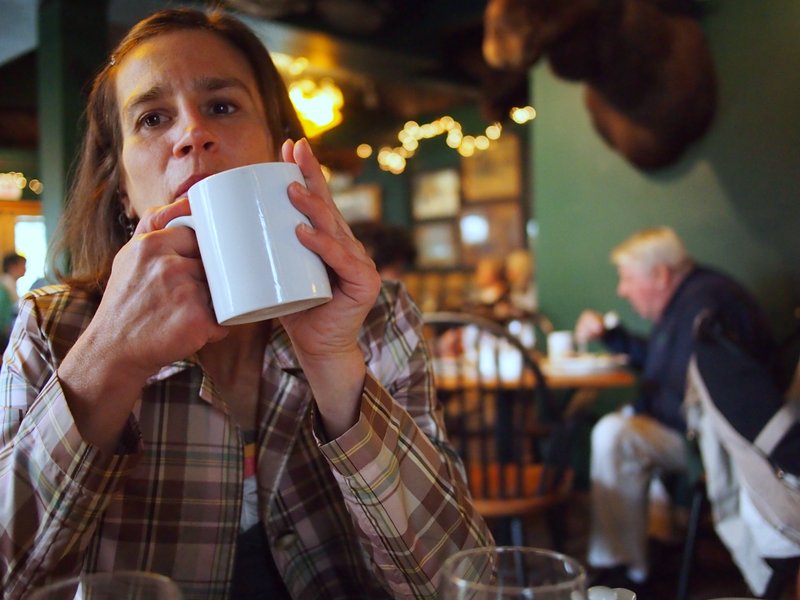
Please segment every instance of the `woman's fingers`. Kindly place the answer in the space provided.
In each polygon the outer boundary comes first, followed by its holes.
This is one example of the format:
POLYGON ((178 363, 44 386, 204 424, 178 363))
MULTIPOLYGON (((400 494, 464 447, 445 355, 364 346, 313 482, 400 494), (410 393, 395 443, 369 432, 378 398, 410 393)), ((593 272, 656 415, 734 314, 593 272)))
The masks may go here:
POLYGON ((171 251, 181 256, 189 258, 199 258, 200 254, 195 234, 189 227, 179 226, 167 229, 167 224, 177 217, 191 215, 189 203, 187 198, 183 198, 175 202, 164 206, 148 209, 140 219, 129 245, 138 243, 145 237, 151 238, 145 247, 151 252, 159 253, 171 251), (166 244, 167 248, 162 248, 160 244, 166 244))
MULTIPOLYGON (((319 163, 316 158, 307 140, 304 138, 295 143, 289 140, 282 146, 282 154, 285 160, 296 163, 300 168, 306 183, 305 187, 314 201, 313 203, 304 202, 302 207, 295 204, 311 220, 314 227, 323 229, 334 235, 355 239, 349 227, 334 202, 319 163), (309 213, 306 209, 314 211, 309 213)), ((305 197, 303 187, 292 185, 289 192, 292 199, 305 197)))
POLYGON ((379 279, 373 262, 366 252, 363 245, 356 239, 347 223, 334 203, 319 164, 312 151, 308 141, 304 138, 295 143, 288 139, 280 149, 283 160, 298 164, 305 179, 306 186, 294 183, 288 189, 289 197, 294 206, 310 220, 311 227, 302 225, 297 228, 298 238, 303 245, 319 255, 337 277, 336 288, 353 302, 371 306, 379 286, 379 279))
POLYGON ((293 155, 294 141, 290 139, 286 139, 281 148, 281 157, 284 162, 289 162, 294 163, 295 161, 293 155))
POLYGON ((180 216, 185 216, 191 214, 188 198, 182 198, 174 202, 166 205, 148 209, 141 217, 136 229, 134 235, 164 229, 170 221, 180 216))
POLYGON ((294 144, 292 150, 294 161, 300 168, 306 180, 308 188, 314 193, 318 194, 324 198, 329 199, 330 195, 327 184, 323 174, 319 163, 314 155, 309 143, 305 137, 294 144))
POLYGON ((374 271, 374 263, 364 251, 363 246, 355 240, 332 235, 322 230, 301 225, 297 230, 298 238, 302 244, 320 256, 327 265, 341 278, 348 280, 356 279, 353 275, 365 266, 374 271))

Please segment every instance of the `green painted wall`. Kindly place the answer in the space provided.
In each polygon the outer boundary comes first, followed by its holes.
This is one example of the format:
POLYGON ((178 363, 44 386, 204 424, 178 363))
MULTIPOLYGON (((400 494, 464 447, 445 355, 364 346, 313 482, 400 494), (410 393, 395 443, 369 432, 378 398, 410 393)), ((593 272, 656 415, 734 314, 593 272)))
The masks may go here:
MULTIPOLYGON (((15 171, 24 173, 28 179, 39 178, 38 159, 37 152, 33 150, 14 148, 0 148, 0 172, 6 172, 15 171)), ((32 197, 32 193, 26 192, 26 197, 32 197)))
POLYGON ((532 90, 538 116, 531 130, 534 216, 538 219, 538 282, 542 308, 558 327, 571 328, 582 308, 618 309, 624 320, 643 330, 647 328, 615 294, 616 274, 608 259, 610 248, 637 229, 663 223, 675 228, 698 259, 733 274, 749 287, 767 308, 778 336, 786 333, 792 322, 792 309, 800 304, 800 71, 800 3, 795 0, 713 0, 703 3, 706 14, 702 22, 714 54, 720 86, 720 107, 711 131, 675 165, 651 175, 636 170, 605 146, 590 124, 588 113, 583 107, 581 86, 555 78, 545 63, 533 69, 532 90))

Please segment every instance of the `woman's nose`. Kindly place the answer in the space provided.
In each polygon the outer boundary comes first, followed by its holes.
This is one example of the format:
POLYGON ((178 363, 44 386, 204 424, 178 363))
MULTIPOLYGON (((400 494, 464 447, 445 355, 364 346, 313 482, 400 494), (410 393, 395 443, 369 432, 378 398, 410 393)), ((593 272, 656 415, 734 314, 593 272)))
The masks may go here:
POLYGON ((179 157, 202 151, 211 151, 217 146, 217 139, 211 128, 207 125, 202 117, 198 115, 188 115, 182 124, 181 134, 176 142, 174 146, 173 152, 175 156, 179 157))

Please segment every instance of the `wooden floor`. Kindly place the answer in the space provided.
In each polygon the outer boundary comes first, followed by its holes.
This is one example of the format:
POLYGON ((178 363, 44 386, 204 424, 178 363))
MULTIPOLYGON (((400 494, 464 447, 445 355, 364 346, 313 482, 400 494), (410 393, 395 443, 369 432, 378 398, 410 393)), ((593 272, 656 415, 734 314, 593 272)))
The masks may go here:
MULTIPOLYGON (((689 600, 701 600, 743 598, 754 598, 727 551, 709 527, 704 527, 696 545, 695 560, 690 583, 689 600)), ((651 542, 651 565, 652 573, 648 596, 637 600, 674 600, 682 550, 680 541, 669 543, 651 542)), ((577 495, 574 503, 569 507, 567 519, 567 538, 564 543, 564 552, 576 558, 585 564, 586 544, 588 529, 588 494, 582 493, 577 495)), ((549 538, 542 523, 533 522, 527 529, 527 545, 549 547, 549 538)), ((795 596, 788 589, 782 600, 794 600, 795 596)))

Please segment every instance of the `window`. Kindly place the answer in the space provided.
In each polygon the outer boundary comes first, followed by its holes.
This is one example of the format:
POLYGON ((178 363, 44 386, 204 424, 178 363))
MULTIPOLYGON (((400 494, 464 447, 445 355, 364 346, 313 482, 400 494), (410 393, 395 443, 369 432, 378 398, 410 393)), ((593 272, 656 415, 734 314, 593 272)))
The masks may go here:
POLYGON ((17 281, 17 290, 20 295, 30 289, 32 284, 38 279, 44 276, 44 272, 47 246, 44 220, 42 216, 26 216, 17 216, 15 223, 14 231, 16 252, 26 258, 26 274, 17 281))

